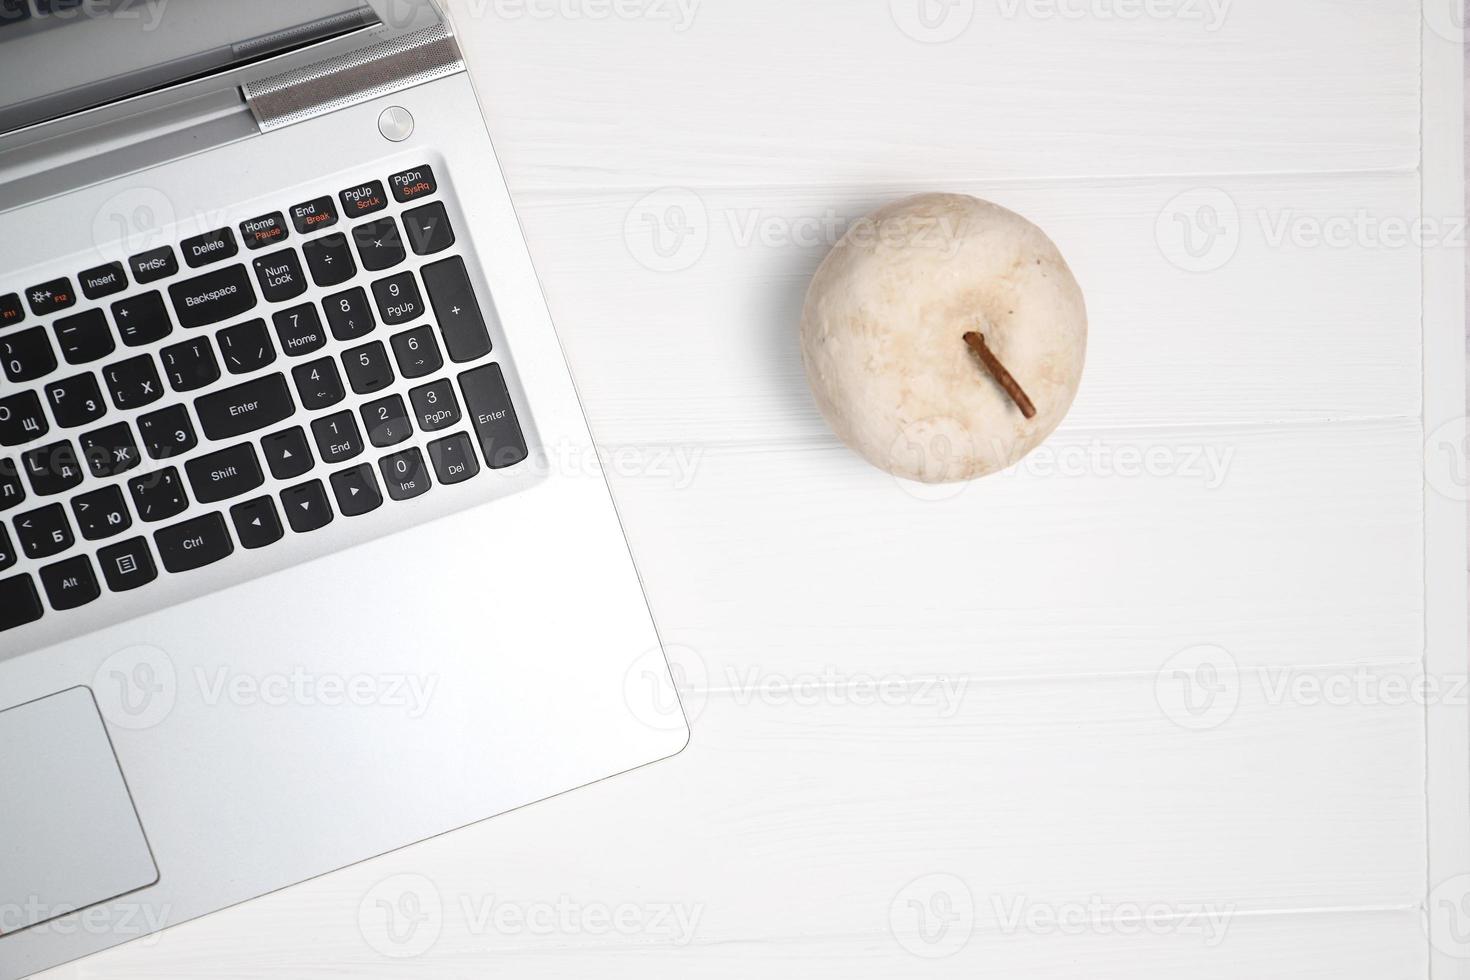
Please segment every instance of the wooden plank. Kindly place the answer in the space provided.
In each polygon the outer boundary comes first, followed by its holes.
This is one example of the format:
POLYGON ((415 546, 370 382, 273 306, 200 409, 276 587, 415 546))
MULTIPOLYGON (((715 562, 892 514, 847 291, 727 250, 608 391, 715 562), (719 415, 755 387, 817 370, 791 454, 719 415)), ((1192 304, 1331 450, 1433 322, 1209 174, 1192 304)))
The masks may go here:
POLYGON ((940 29, 967 28, 949 43, 924 43, 911 37, 915 0, 854 4, 847 0, 742 0, 630 0, 616 5, 570 0, 450 0, 513 189, 805 184, 1162 174, 1414 170, 1418 164, 1420 11, 1417 0, 1346 4, 1330 0, 1165 0, 1147 5, 1108 0, 1014 0, 946 5, 955 18, 940 29))
POLYGON ((753 664, 816 673, 831 665, 855 671, 909 670, 1008 676, 1152 671, 1177 651, 1200 644, 1224 645, 1243 666, 1418 661, 1423 653, 1421 435, 1416 421, 1346 425, 1144 430, 1057 437, 1018 470, 939 492, 896 481, 841 448, 739 446, 700 449, 681 458, 673 449, 638 449, 609 456, 614 489, 664 639, 698 652, 712 677, 753 664))
MULTIPOLYGON (((1419 253, 1406 238, 1395 238, 1419 211, 1416 176, 1355 176, 953 185, 951 189, 994 199, 1030 217, 1048 231, 1067 255, 1087 297, 1092 328, 1084 386, 1066 425, 1087 429, 1143 424, 1200 425, 1418 416, 1421 397, 1419 253), (1203 267, 1183 254, 1180 221, 1205 223, 1222 198, 1190 191, 1218 185, 1239 217, 1239 245, 1224 237, 1213 253, 1195 225, 1203 267)), ((765 445, 824 444, 831 438, 808 393, 797 347, 801 309, 810 275, 842 231, 879 204, 915 189, 894 186, 817 190, 725 191, 655 197, 646 211, 632 195, 532 195, 521 198, 521 219, 597 438, 612 444, 651 442, 706 445, 738 441, 765 445), (682 222, 681 207, 709 229, 702 253, 695 238, 675 271, 655 271, 652 234, 643 220, 682 222)))

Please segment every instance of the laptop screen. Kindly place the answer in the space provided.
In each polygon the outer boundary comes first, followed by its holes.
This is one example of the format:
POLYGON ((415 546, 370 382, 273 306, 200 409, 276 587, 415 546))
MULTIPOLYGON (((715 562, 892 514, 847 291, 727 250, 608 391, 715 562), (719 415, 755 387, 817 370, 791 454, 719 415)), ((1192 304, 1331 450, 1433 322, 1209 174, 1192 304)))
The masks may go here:
POLYGON ((0 0, 0 133, 217 71, 379 22, 368 0, 0 0))

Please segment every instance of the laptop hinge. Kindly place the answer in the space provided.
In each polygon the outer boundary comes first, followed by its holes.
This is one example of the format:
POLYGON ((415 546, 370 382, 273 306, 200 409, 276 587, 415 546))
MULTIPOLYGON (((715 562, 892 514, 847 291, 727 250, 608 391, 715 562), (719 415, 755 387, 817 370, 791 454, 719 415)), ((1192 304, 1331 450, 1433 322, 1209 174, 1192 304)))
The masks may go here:
POLYGON ((268 132, 465 70, 461 52, 451 32, 442 23, 299 69, 244 84, 241 90, 262 131, 268 132))

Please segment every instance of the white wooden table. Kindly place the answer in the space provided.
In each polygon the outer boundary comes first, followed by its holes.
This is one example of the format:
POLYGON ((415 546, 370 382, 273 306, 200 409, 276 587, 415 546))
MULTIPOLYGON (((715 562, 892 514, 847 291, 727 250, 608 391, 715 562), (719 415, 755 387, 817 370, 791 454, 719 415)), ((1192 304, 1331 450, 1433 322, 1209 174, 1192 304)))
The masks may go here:
POLYGON ((1421 177, 1421 74, 1447 62, 1455 34, 1415 0, 957 0, 919 17, 915 0, 451 0, 467 54, 660 625, 684 682, 694 742, 679 758, 394 854, 48 974, 52 977, 838 977, 1418 978, 1431 974, 1423 921, 1434 849, 1450 847, 1427 799, 1426 710, 1394 685, 1422 674, 1427 634, 1425 525, 1422 320, 1448 308, 1425 294, 1423 253, 1398 237, 1460 148, 1429 139, 1421 177), (930 188, 974 193, 1023 212, 1051 232, 1087 291, 1093 332, 1085 387, 1065 428, 1020 470, 948 493, 919 492, 869 468, 835 442, 806 394, 795 337, 806 280, 846 224, 893 197, 930 188), (389 935, 358 914, 382 899, 420 915, 389 935))

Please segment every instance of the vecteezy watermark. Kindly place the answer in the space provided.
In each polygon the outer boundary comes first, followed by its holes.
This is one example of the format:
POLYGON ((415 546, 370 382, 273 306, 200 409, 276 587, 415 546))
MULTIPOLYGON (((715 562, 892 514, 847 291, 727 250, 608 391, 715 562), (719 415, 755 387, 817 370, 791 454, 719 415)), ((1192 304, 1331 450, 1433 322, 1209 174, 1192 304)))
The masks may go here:
POLYGON ((889 0, 890 14, 895 25, 909 38, 924 44, 941 44, 956 40, 968 31, 976 15, 976 0, 889 0))
POLYGON ((926 959, 940 959, 954 956, 966 947, 975 930, 975 906, 972 893, 964 880, 952 874, 936 873, 916 878, 897 892, 890 905, 889 914, 890 933, 899 945, 914 956, 926 959))
POLYGON ((429 952, 440 938, 444 923, 443 901, 439 890, 431 880, 420 874, 399 874, 380 881, 365 894, 359 905, 358 916, 359 931, 369 946, 383 956, 395 959, 415 958, 429 952))
POLYGON ((1235 255, 1241 242, 1241 221, 1238 207, 1229 194, 1219 188, 1198 188, 1180 194, 1167 203, 1156 219, 1155 236, 1161 252, 1168 261, 1184 271, 1197 273, 1212 272, 1224 267, 1235 255))
POLYGON ((1437 884, 1427 896, 1423 925, 1433 948, 1443 955, 1458 959, 1470 959, 1470 874, 1460 874, 1437 884))
POLYGON ((958 713, 969 687, 970 677, 928 676, 907 676, 896 674, 845 673, 829 666, 819 672, 771 673, 754 666, 740 671, 732 666, 726 668, 726 681, 735 703, 743 707, 758 703, 766 706, 901 707, 935 708, 940 718, 951 719, 958 713))
POLYGON ((1426 23, 1435 34, 1454 44, 1464 44, 1470 41, 1470 10, 1463 0, 1422 0, 1423 12, 1426 23))
POLYGON ((464 15, 473 20, 489 17, 504 21, 565 21, 602 23, 610 21, 645 22, 670 25, 676 33, 684 33, 694 25, 703 0, 463 0, 464 15))
POLYGON ((313 707, 373 707, 399 709, 410 719, 420 719, 426 714, 438 688, 440 677, 434 674, 388 673, 339 674, 314 672, 298 665, 288 672, 258 674, 236 671, 226 665, 210 671, 196 666, 195 677, 205 706, 228 704, 239 707, 263 706, 270 707, 304 706, 313 707))
POLYGON ((76 905, 51 903, 36 896, 30 896, 20 902, 0 903, 0 936, 26 929, 61 936, 83 935, 109 937, 125 940, 146 936, 153 937, 169 925, 172 914, 172 905, 127 901, 115 901, 80 909, 76 905))
POLYGON ((1237 906, 1211 903, 1110 902, 1093 895, 1087 901, 1065 902, 1035 901, 1025 896, 1013 897, 991 896, 991 906, 1001 932, 1010 935, 1025 933, 1041 936, 1079 936, 1088 935, 1133 937, 1143 935, 1162 937, 1201 937, 1206 948, 1216 948, 1225 940, 1237 906))
POLYGON ((694 266, 703 256, 709 244, 710 232, 709 215, 702 198, 691 190, 680 188, 663 188, 642 198, 631 207, 625 219, 624 236, 627 247, 635 260, 651 271, 665 273, 686 271, 694 266))
POLYGON ((161 724, 173 711, 178 696, 178 675, 172 659, 161 649, 146 644, 118 650, 102 662, 94 673, 92 689, 100 710, 109 724, 125 730, 145 730, 161 724))
POLYGON ((660 732, 678 731, 698 718, 707 704, 709 689, 708 672, 704 659, 695 649, 679 644, 665 644, 662 648, 654 647, 642 652, 629 666, 624 676, 624 700, 631 713, 642 723, 660 732))
POLYGON ((1427 436, 1425 450, 1426 480, 1436 492, 1453 501, 1462 502, 1470 501, 1470 420, 1462 416, 1438 426, 1427 436))
POLYGON ((1241 692, 1240 677, 1236 661, 1228 651, 1218 646, 1202 645, 1183 650, 1170 657, 1157 673, 1155 681, 1155 699, 1165 716, 1183 729, 1198 731, 1216 728, 1228 721, 1238 706, 1241 692))
POLYGON ((137 22, 142 32, 151 33, 159 28, 170 0, 70 0, 66 2, 45 1, 35 4, 34 15, 23 2, 0 5, 0 26, 33 16, 38 20, 53 20, 59 22, 69 22, 81 20, 113 20, 137 22))
POLYGON ((1022 17, 1044 21, 1082 21, 1086 20, 1123 22, 1168 21, 1200 25, 1205 32, 1212 33, 1221 29, 1225 24, 1234 0, 995 0, 1002 18, 1013 20, 1022 17))
POLYGON ((463 893, 446 897, 431 879, 419 874, 398 874, 375 884, 358 904, 359 931, 372 950, 392 959, 414 958, 427 954, 442 937, 447 915, 452 911, 470 936, 516 938, 624 937, 641 939, 683 948, 694 941, 706 909, 702 903, 651 901, 606 901, 563 894, 550 899, 529 899, 492 894, 463 893))

